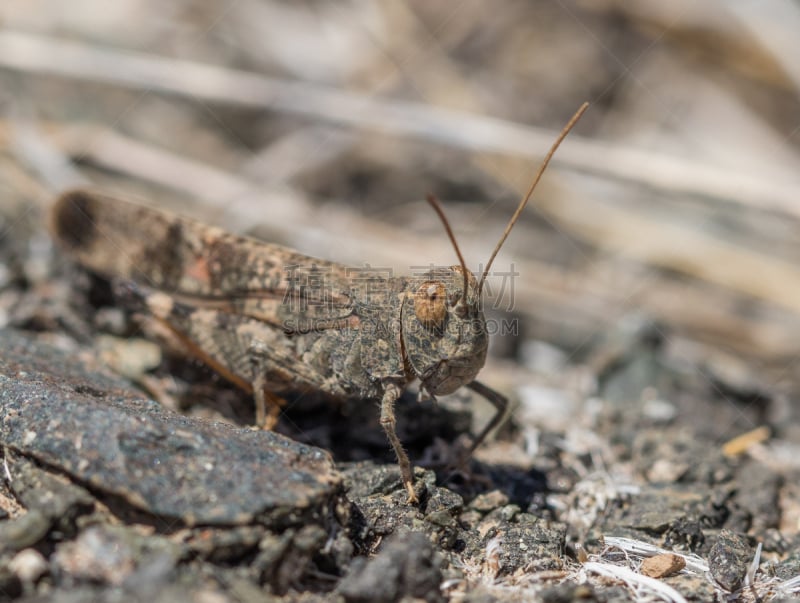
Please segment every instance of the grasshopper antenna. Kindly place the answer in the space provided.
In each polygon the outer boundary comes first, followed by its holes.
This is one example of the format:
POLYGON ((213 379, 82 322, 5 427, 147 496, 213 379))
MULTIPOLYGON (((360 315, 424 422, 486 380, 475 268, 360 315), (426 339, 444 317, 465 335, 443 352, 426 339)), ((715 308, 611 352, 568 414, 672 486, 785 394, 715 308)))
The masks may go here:
POLYGON ((589 102, 584 102, 562 130, 540 166, 526 194, 520 203, 505 229, 503 234, 492 253, 484 271, 479 281, 478 288, 479 296, 482 291, 483 284, 489 273, 492 264, 499 251, 505 242, 509 234, 531 197, 533 192, 536 187, 556 150, 567 135, 584 113, 589 106, 589 102))
POLYGON ((460 316, 465 316, 467 309, 468 273, 465 261, 456 240, 449 223, 440 204, 437 200, 435 196, 429 193, 425 198, 440 218, 455 250, 461 265, 464 279, 462 297, 456 305, 455 312, 460 316))

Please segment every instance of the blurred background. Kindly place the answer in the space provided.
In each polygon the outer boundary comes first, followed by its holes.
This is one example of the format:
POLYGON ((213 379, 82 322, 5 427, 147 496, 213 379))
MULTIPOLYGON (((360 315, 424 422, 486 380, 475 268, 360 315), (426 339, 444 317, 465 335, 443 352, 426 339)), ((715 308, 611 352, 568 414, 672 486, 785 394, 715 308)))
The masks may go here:
POLYGON ((470 268, 477 270, 486 260, 557 132, 585 100, 591 107, 561 148, 493 267, 488 313, 518 326, 517 334, 497 338, 483 379, 504 392, 563 379, 565 366, 592 366, 592 376, 654 330, 676 357, 719 382, 795 395, 800 331, 800 95, 800 6, 789 2, 562 0, 480 2, 383 1, 145 0, 4 0, 0 6, 0 161, 4 237, 34 216, 37 221, 58 190, 83 183, 346 264, 390 267, 402 275, 421 265, 455 263, 455 253, 423 195, 434 192, 442 201, 470 268))

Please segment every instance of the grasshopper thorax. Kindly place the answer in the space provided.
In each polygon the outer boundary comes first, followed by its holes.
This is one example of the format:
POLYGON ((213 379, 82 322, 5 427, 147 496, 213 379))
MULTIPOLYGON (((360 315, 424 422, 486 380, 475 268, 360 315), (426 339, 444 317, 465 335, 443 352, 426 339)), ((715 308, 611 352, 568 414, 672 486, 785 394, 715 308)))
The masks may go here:
POLYGON ((488 345, 486 323, 482 309, 477 280, 471 271, 466 270, 466 295, 464 295, 465 273, 461 265, 433 270, 424 277, 412 281, 404 299, 401 312, 402 328, 401 336, 406 364, 414 376, 420 379, 425 390, 432 394, 449 394, 473 380, 484 364, 488 345))

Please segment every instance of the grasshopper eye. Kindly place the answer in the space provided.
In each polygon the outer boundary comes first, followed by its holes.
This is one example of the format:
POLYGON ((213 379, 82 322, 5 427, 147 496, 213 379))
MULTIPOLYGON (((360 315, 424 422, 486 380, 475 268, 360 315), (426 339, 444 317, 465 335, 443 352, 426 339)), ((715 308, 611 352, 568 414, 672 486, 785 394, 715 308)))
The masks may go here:
POLYGON ((447 314, 447 293, 445 287, 441 282, 433 281, 425 281, 418 289, 415 295, 414 302, 414 309, 416 317, 426 328, 438 328, 442 326, 447 314))

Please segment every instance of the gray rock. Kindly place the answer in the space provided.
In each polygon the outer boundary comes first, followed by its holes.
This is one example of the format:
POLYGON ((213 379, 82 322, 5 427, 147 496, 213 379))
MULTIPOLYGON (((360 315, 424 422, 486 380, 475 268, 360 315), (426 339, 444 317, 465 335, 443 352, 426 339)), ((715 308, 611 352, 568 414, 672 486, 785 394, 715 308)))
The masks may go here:
POLYGON ((422 499, 419 506, 406 504, 407 495, 399 479, 399 472, 396 467, 377 466, 370 463, 359 463, 351 466, 344 471, 345 481, 348 486, 348 496, 353 503, 351 516, 348 521, 351 537, 361 545, 362 550, 371 550, 382 537, 396 533, 421 532, 445 551, 463 548, 465 538, 469 537, 458 520, 464 504, 461 496, 445 488, 437 487, 434 473, 416 468, 416 489, 422 499))
POLYGON ((87 490, 73 483, 63 476, 54 474, 39 466, 33 461, 17 455, 17 458, 9 459, 9 465, 14 493, 18 501, 30 511, 36 510, 49 519, 64 536, 74 533, 77 518, 94 510, 95 500, 87 490))
POLYGON ((778 526, 780 521, 779 491, 783 482, 782 478, 769 467, 757 461, 747 461, 737 468, 738 485, 736 497, 738 504, 752 516, 752 527, 759 532, 778 526))
POLYGON ((489 548, 491 540, 498 545, 499 574, 511 574, 522 568, 527 572, 559 569, 563 568, 563 556, 566 534, 566 525, 553 522, 549 522, 525 513, 517 515, 514 522, 503 522, 489 532, 484 540, 485 550, 489 548))
POLYGON ((739 589, 742 585, 749 566, 752 561, 754 552, 745 537, 728 530, 721 530, 716 543, 712 546, 708 561, 710 573, 720 586, 730 592, 739 589))
POLYGON ((670 486, 649 486, 642 488, 639 494, 633 497, 630 503, 625 509, 619 524, 628 527, 653 533, 663 533, 677 521, 696 515, 709 494, 697 488, 675 484, 670 486))
POLYGON ((3 521, 0 525, 0 551, 18 551, 33 545, 46 536, 52 525, 52 520, 39 511, 34 509, 16 518, 3 521))
POLYGON ((489 512, 497 508, 508 504, 509 500, 507 495, 505 493, 498 490, 494 490, 478 496, 470 502, 469 507, 470 508, 482 513, 489 512))
POLYGON ((800 575, 800 549, 788 555, 787 558, 776 564, 774 571, 775 576, 781 580, 788 580, 800 575))
POLYGON ((140 534, 131 528, 120 526, 98 525, 84 530, 76 540, 59 544, 53 557, 53 562, 59 571, 77 580, 119 586, 131 579, 137 569, 146 567, 155 559, 166 575, 174 567, 179 557, 180 551, 179 547, 161 536, 140 534))
POLYGON ((680 593, 690 601, 713 601, 717 600, 717 590, 711 582, 703 575, 688 573, 682 573, 676 575, 664 578, 663 581, 680 593))
POLYGON ((339 491, 341 480, 327 452, 298 443, 274 433, 191 419, 171 412, 138 395, 128 383, 59 350, 19 332, 0 329, 0 349, 5 350, 0 361, 0 443, 17 452, 59 470, 79 482, 169 522, 215 525, 242 524, 255 521, 274 527, 326 520, 329 505, 339 491))
POLYGON ((442 580, 441 559, 436 553, 427 536, 421 533, 410 532, 394 535, 386 540, 376 557, 368 560, 361 558, 354 560, 350 572, 340 583, 338 591, 348 603, 374 602, 379 603, 391 603, 406 597, 432 602, 444 601, 439 587, 442 580))
POLYGON ((565 583, 560 585, 547 588, 542 591, 540 596, 543 603, 609 603, 613 601, 615 603, 631 602, 635 600, 623 589, 619 587, 609 587, 600 592, 595 588, 588 584, 579 584, 565 583))
POLYGON ((307 526, 295 531, 291 528, 280 535, 267 535, 259 544, 260 551, 253 564, 260 574, 259 580, 268 585, 274 593, 285 594, 292 585, 300 582, 306 571, 313 556, 321 550, 328 536, 327 532, 318 526, 307 526))

